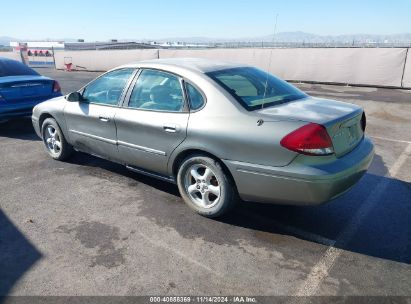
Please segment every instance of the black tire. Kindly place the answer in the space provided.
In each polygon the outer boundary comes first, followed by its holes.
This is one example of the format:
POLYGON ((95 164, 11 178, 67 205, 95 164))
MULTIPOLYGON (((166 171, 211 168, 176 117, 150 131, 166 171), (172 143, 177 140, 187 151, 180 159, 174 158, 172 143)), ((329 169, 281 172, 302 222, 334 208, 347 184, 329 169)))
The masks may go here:
POLYGON ((177 178, 177 182, 180 193, 186 204, 200 215, 210 218, 214 218, 219 217, 227 213, 234 207, 238 200, 237 190, 231 176, 226 173, 220 162, 212 158, 202 155, 191 155, 182 162, 179 168, 177 178), (205 172, 207 168, 211 170, 211 178, 200 178, 206 176, 205 172), (190 172, 195 169, 197 175, 199 173, 199 179, 196 180, 190 172), (204 208, 204 204, 211 203, 204 208), (216 188, 220 189, 217 193, 216 188), (214 194, 219 193, 218 197, 214 194), (193 189, 190 192, 189 188, 193 189), (204 172, 202 176, 202 169, 204 172))
POLYGON ((55 119, 51 118, 44 119, 41 129, 43 142, 45 146, 47 152, 52 158, 56 160, 63 161, 69 158, 74 151, 72 145, 68 144, 64 136, 64 135, 55 119), (54 140, 49 130, 55 130, 54 140))

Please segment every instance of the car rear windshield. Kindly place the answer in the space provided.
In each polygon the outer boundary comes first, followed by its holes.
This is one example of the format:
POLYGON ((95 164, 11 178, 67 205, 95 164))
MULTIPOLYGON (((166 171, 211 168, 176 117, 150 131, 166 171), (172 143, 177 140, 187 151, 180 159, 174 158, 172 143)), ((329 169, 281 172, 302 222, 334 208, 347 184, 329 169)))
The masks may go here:
POLYGON ((23 76, 27 75, 32 76, 38 76, 39 74, 25 65, 17 61, 11 60, 0 60, 0 77, 13 76, 23 76))
POLYGON ((223 87, 226 90, 249 111, 260 109, 271 106, 308 97, 306 94, 290 84, 268 73, 253 67, 241 67, 239 68, 235 68, 216 71, 208 73, 206 74, 223 87))

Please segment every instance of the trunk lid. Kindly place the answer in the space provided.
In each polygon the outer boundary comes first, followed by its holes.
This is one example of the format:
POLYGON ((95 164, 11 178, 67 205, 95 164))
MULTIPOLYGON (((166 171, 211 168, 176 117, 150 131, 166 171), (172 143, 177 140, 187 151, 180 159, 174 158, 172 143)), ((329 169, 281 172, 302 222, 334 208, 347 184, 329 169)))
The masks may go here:
POLYGON ((4 100, 8 103, 25 103, 29 100, 43 99, 52 95, 53 91, 53 87, 54 81, 46 77, 40 76, 9 76, 5 77, 0 77, 0 94, 4 100))
POLYGON ((352 104, 319 98, 308 97, 306 98, 256 111, 265 121, 292 120, 315 123, 323 125, 326 129, 332 140, 336 156, 340 157, 352 151, 361 141, 364 135, 362 124, 363 115, 363 111, 361 107, 352 104))

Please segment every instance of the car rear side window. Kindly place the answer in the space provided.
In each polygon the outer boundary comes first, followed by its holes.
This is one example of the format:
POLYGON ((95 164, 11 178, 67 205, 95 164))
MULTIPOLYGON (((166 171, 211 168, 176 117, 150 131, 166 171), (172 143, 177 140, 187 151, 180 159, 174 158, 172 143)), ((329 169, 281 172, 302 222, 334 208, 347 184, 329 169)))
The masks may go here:
POLYGON ((186 83, 186 87, 188 96, 189 97, 190 109, 193 110, 197 110, 201 108, 205 103, 205 100, 203 96, 200 92, 199 90, 189 83, 186 83))
POLYGON ((22 63, 12 60, 7 60, 9 59, 4 60, 0 59, 0 77, 15 76, 39 76, 39 74, 33 70, 22 63))
POLYGON ((131 76, 135 70, 130 68, 126 68, 112 71, 105 74, 95 80, 88 85, 85 89, 83 93, 83 98, 85 102, 101 104, 112 105, 117 105, 120 100, 121 96, 126 85, 131 76))
POLYGON ((239 67, 241 68, 226 69, 208 73, 206 74, 210 77, 228 92, 244 107, 250 111, 300 99, 307 97, 305 93, 288 83, 268 73, 253 67, 239 67))
POLYGON ((132 108, 148 110, 174 112, 181 112, 184 106, 184 102, 182 89, 180 79, 175 75, 161 71, 155 70, 147 69, 142 71, 137 80, 129 100, 129 107, 132 108))

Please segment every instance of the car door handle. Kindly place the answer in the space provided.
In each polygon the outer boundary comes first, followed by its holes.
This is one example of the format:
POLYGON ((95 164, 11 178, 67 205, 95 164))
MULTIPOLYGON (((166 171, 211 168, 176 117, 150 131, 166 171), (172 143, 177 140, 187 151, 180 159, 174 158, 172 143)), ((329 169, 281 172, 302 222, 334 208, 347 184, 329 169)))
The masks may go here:
POLYGON ((179 129, 177 125, 173 124, 167 124, 163 126, 164 131, 170 133, 174 133, 178 132, 179 129))
POLYGON ((105 122, 109 122, 110 120, 110 118, 106 116, 100 115, 99 118, 100 121, 105 122))

